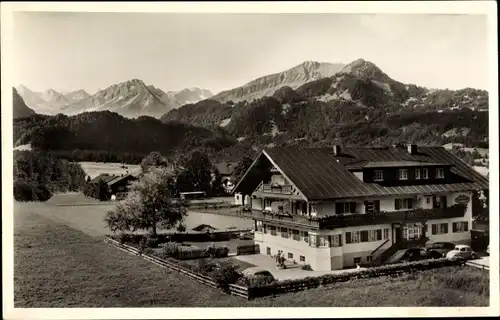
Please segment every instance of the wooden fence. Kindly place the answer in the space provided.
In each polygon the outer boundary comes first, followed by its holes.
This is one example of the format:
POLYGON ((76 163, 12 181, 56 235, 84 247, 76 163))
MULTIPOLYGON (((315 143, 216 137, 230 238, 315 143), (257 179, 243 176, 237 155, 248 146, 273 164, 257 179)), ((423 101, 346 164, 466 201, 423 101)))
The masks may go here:
MULTIPOLYGON (((108 237, 105 237, 104 241, 109 244, 113 245, 122 250, 129 253, 140 256, 144 259, 160 266, 165 267, 183 274, 204 284, 214 288, 218 287, 215 281, 214 281, 209 277, 201 274, 195 273, 188 269, 171 262, 152 256, 143 253, 141 254, 138 249, 128 245, 122 244, 115 240, 108 237)), ((233 284, 229 284, 229 289, 230 293, 236 296, 242 297, 249 300, 248 288, 233 284)))

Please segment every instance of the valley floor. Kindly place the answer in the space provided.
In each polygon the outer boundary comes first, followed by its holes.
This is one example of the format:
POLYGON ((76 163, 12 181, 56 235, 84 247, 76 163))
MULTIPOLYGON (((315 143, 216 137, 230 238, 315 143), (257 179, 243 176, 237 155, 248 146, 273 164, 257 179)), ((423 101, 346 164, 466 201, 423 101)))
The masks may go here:
MULTIPOLYGON (((203 285, 185 276, 150 263, 138 257, 130 255, 104 243, 102 235, 82 232, 50 216, 37 214, 37 206, 16 203, 14 239, 14 304, 15 308, 46 307, 291 307, 345 307, 416 306, 487 306, 489 302, 489 277, 487 272, 469 267, 461 268, 443 268, 396 278, 388 277, 354 281, 301 292, 247 301, 241 298, 227 295, 217 290, 203 285)), ((39 204, 40 208, 48 204, 39 204)))

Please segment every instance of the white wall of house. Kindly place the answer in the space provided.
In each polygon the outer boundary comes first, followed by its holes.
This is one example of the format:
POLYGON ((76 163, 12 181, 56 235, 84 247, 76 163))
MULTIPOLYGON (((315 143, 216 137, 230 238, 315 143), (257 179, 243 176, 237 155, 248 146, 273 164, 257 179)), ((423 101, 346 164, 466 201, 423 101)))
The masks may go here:
POLYGON ((285 185, 289 184, 286 180, 286 179, 282 174, 276 173, 277 174, 273 174, 271 178, 271 182, 272 184, 285 185))
POLYGON ((449 207, 455 204, 455 198, 461 195, 469 196, 469 200, 464 217, 455 218, 447 219, 443 219, 427 220, 427 235, 429 238, 429 242, 451 242, 457 244, 470 244, 471 238, 470 230, 472 227, 472 192, 458 192, 456 193, 451 193, 447 195, 447 203, 449 207), (443 223, 448 223, 448 231, 446 234, 442 234, 432 235, 432 224, 440 224, 443 223), (453 232, 453 222, 468 222, 468 231, 464 232, 453 232))

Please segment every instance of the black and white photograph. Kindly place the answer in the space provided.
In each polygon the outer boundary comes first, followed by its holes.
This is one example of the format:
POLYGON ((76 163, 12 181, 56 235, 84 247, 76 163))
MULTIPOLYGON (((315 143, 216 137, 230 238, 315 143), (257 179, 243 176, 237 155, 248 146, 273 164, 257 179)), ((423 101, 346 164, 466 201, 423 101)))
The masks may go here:
POLYGON ((498 120, 498 64, 496 3, 492 1, 366 2, 298 2, 230 2, 86 3, 2 3, 2 161, 3 287, 6 319, 75 319, 333 317, 434 315, 499 315, 498 120))

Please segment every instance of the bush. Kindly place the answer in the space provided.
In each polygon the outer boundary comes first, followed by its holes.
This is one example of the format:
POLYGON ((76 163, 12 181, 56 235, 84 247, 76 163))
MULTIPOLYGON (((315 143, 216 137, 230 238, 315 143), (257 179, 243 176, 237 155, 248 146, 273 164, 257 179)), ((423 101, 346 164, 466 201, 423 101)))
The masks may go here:
POLYGON ((225 261, 219 264, 217 268, 213 272, 212 276, 215 282, 217 283, 218 287, 227 292, 229 291, 229 284, 235 284, 238 280, 242 278, 242 274, 239 271, 239 267, 231 262, 225 261))
POLYGON ((248 277, 244 277, 243 280, 244 285, 248 287, 259 287, 271 284, 278 282, 273 278, 269 277, 255 276, 250 276, 248 277))
POLYGON ((227 257, 229 253, 229 248, 225 247, 215 247, 215 245, 212 245, 206 249, 206 253, 209 257, 214 258, 218 258, 227 257))
POLYGON ((303 270, 309 271, 313 271, 312 266, 311 268, 310 264, 305 264, 307 265, 304 265, 300 268, 303 270))
POLYGON ((154 248, 158 248, 160 241, 159 237, 148 237, 146 241, 146 243, 147 247, 154 248))
POLYGON ((14 184, 14 196, 15 200, 24 202, 25 201, 46 201, 51 198, 52 194, 46 185, 41 184, 37 184, 33 182, 23 181, 16 181, 14 184))
POLYGON ((260 252, 260 248, 259 245, 238 245, 237 248, 237 255, 248 254, 255 254, 260 252))

